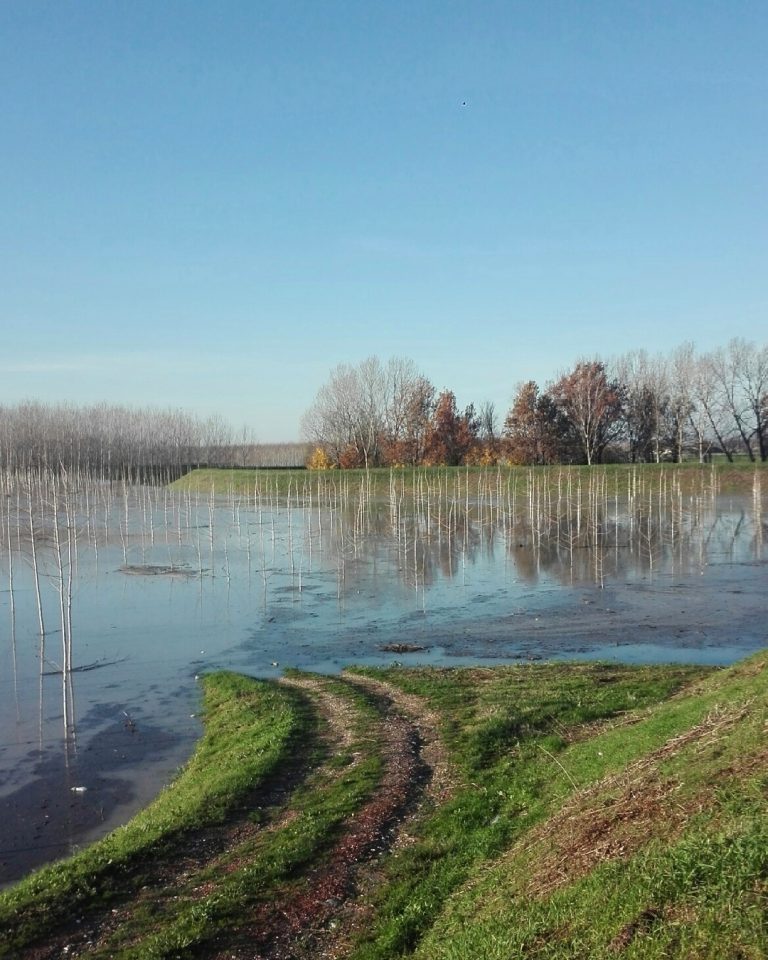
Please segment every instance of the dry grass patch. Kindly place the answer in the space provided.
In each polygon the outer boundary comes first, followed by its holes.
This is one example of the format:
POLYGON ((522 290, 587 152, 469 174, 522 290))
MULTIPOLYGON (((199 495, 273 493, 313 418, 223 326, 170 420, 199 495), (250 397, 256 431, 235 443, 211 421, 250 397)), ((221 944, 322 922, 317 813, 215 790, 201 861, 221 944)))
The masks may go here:
MULTIPOLYGON (((729 709, 714 709, 703 721, 680 735, 670 738, 659 748, 631 764, 619 773, 602 779, 585 789, 577 792, 556 814, 530 833, 526 839, 512 850, 512 857, 527 856, 532 860, 532 868, 524 887, 525 895, 542 898, 586 875, 598 865, 612 859, 628 857, 652 839, 675 839, 695 815, 711 807, 714 801, 711 789, 697 791, 692 795, 680 795, 685 785, 679 777, 664 777, 660 771, 660 764, 689 748, 698 753, 712 746, 749 713, 749 703, 729 709)), ((742 775, 732 766, 730 775, 742 775)))

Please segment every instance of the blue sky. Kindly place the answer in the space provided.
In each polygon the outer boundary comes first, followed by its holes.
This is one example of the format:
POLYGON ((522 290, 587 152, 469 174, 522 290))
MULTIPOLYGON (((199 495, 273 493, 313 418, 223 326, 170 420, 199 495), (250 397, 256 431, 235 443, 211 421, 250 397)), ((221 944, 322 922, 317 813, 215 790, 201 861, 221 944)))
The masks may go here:
POLYGON ((35 399, 178 406, 250 426, 262 440, 297 439, 300 418, 333 366, 375 354, 410 356, 439 388, 453 388, 461 404, 493 400, 502 416, 520 379, 546 381, 584 356, 609 356, 638 347, 665 352, 687 339, 708 350, 736 335, 764 342, 768 328, 768 5, 763 2, 587 2, 260 0, 87 2, 3 0, 0 20, 0 402, 35 399))

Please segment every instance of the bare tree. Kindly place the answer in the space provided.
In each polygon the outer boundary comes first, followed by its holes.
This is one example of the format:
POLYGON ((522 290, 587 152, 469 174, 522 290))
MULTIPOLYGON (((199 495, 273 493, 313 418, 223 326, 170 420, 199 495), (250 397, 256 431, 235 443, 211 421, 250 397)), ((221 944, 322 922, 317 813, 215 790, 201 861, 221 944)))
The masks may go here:
POLYGON ((478 409, 479 431, 479 436, 482 441, 486 443, 494 444, 498 438, 498 424, 495 405, 492 401, 486 401, 481 403, 478 409))
POLYGON ((341 363, 333 370, 329 381, 319 389, 313 404, 302 420, 302 434, 311 442, 328 448, 334 460, 338 463, 353 452, 359 462, 351 465, 364 465, 370 463, 372 451, 370 447, 370 409, 366 401, 366 390, 362 383, 360 369, 341 363))
POLYGON ((729 348, 733 355, 744 413, 743 417, 750 440, 750 448, 764 463, 768 458, 768 421, 766 414, 768 395, 768 344, 760 346, 740 339, 730 341, 729 348))
POLYGON ((229 463, 233 454, 230 429, 220 417, 203 421, 180 409, 133 408, 100 404, 79 407, 69 404, 45 405, 31 400, 14 406, 0 408, 0 465, 13 470, 25 471, 68 470, 74 476, 85 474, 102 478, 159 476, 193 463, 208 462, 218 455, 229 463))
POLYGON ((385 364, 373 355, 354 367, 343 363, 334 369, 328 382, 320 388, 312 405, 302 419, 302 435, 309 441, 326 449, 336 463, 346 466, 378 466, 384 462, 393 449, 398 450, 410 440, 419 439, 413 435, 419 430, 418 412, 429 404, 433 390, 427 379, 420 375, 411 361, 404 358, 392 358, 385 364))
POLYGON ((668 408, 668 419, 673 449, 673 457, 676 462, 682 462, 688 429, 694 408, 692 396, 696 365, 694 346, 692 342, 684 342, 673 352, 668 365, 669 397, 668 408))
POLYGON ((417 370, 412 361, 395 358, 388 366, 390 381, 389 391, 390 395, 386 421, 386 462, 415 465, 421 462, 425 455, 434 403, 435 390, 431 382, 417 370))
POLYGON ((623 392, 620 383, 608 379, 605 365, 600 359, 578 362, 573 371, 564 375, 551 387, 549 391, 557 405, 570 422, 580 442, 585 461, 589 465, 600 462, 608 444, 619 436, 622 428, 623 392))
POLYGON ((711 355, 711 372, 719 394, 720 404, 732 421, 743 448, 751 460, 768 459, 768 436, 766 432, 765 397, 768 390, 768 346, 759 347, 740 338, 733 338, 725 349, 719 349, 711 355))
POLYGON ((619 356, 612 364, 612 374, 623 387, 625 395, 624 416, 628 454, 631 462, 647 462, 659 459, 659 440, 660 424, 664 413, 665 399, 663 395, 664 387, 660 376, 661 365, 655 358, 651 358, 645 350, 635 350, 619 356))
POLYGON ((709 446, 715 443, 731 462, 734 458, 729 439, 729 415, 726 408, 717 370, 717 360, 714 354, 705 354, 698 357, 693 374, 692 386, 695 411, 691 418, 695 421, 694 429, 697 433, 700 459, 702 458, 705 443, 709 446))

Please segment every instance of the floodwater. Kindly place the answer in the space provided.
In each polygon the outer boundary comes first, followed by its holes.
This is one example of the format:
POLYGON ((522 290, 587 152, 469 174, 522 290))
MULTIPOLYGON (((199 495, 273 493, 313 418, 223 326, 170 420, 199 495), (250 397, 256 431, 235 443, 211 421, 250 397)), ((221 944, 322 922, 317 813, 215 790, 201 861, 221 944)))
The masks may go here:
POLYGON ((287 666, 332 673, 351 663, 464 665, 545 659, 612 659, 624 662, 729 663, 765 646, 768 555, 763 492, 728 498, 712 487, 687 496, 675 489, 643 487, 622 498, 605 490, 547 493, 534 489, 512 501, 508 491, 403 490, 379 500, 332 488, 214 499, 148 487, 94 487, 54 498, 55 512, 45 515, 50 492, 26 490, 6 499, 0 569, 0 883, 12 882, 34 866, 73 851, 123 822, 155 795, 184 761, 200 732, 198 675, 221 667, 274 678, 287 666), (421 648, 396 654, 383 649, 395 643, 421 648), (39 604, 45 620, 44 644, 40 637, 39 604))

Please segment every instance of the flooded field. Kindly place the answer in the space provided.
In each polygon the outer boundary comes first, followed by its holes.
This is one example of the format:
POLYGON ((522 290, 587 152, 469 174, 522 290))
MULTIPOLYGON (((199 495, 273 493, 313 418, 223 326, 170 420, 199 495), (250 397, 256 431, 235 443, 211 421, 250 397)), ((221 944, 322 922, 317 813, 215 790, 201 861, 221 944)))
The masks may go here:
POLYGON ((616 659, 626 662, 728 663, 765 645, 766 545, 765 495, 757 472, 751 492, 736 497, 720 493, 715 474, 704 471, 694 490, 683 490, 673 474, 634 472, 622 489, 609 473, 565 471, 526 474, 514 485, 506 472, 391 475, 386 493, 338 475, 313 475, 284 491, 268 477, 247 493, 220 495, 44 476, 5 478, 0 511, 0 882, 10 882, 34 865, 70 851, 114 827, 151 798, 185 759, 199 731, 196 675, 222 667, 275 677, 288 665, 329 673, 353 662, 456 665, 545 658, 616 659))

